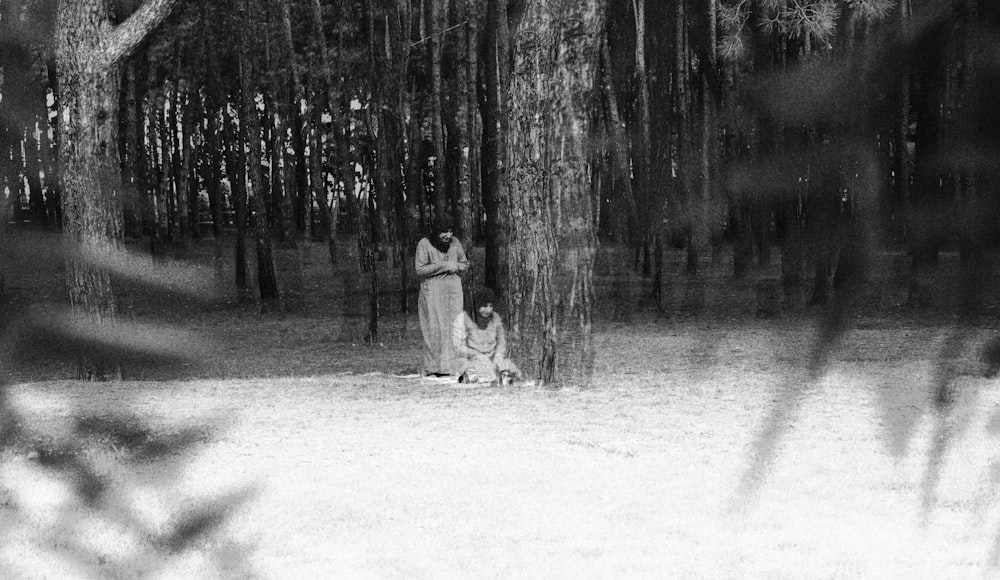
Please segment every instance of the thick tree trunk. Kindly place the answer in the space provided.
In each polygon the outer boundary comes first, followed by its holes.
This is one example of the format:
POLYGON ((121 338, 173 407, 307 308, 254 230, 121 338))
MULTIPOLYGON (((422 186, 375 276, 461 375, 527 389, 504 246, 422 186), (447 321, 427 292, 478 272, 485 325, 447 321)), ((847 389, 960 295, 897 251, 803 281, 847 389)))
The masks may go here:
MULTIPOLYGON (((56 49, 62 117, 59 155, 64 225, 69 238, 78 245, 79 251, 71 253, 67 269, 69 292, 73 313, 94 330, 95 337, 114 340, 116 336, 116 302, 108 267, 119 250, 122 230, 120 163, 118 155, 118 106, 123 58, 129 55, 143 38, 169 14, 178 0, 147 0, 140 9, 119 26, 112 26, 106 3, 101 0, 63 0, 58 3, 56 22, 56 49)), ((92 351, 79 358, 79 374, 86 377, 121 376, 120 363, 111 357, 92 351)))
POLYGON ((600 41, 605 21, 605 6, 600 0, 544 0, 528 4, 520 25, 512 35, 514 68, 509 89, 511 130, 507 157, 511 172, 511 189, 519 194, 510 198, 510 211, 505 215, 510 247, 507 264, 511 280, 506 302, 509 307, 513 354, 527 374, 543 384, 561 383, 588 385, 593 371, 594 353, 591 331, 591 314, 594 297, 593 278, 596 232, 592 207, 589 140, 592 102, 598 71, 600 41))

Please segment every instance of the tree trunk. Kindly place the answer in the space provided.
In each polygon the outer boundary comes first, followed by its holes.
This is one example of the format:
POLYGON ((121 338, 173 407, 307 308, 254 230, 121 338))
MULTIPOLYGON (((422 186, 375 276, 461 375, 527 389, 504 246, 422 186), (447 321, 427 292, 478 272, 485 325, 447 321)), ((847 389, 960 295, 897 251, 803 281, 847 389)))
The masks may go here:
POLYGON ((431 134, 434 159, 434 194, 435 218, 440 219, 449 214, 450 199, 447 191, 446 154, 446 137, 442 118, 443 110, 442 49, 443 39, 441 33, 447 20, 447 0, 430 0, 430 26, 427 43, 430 62, 431 86, 430 102, 431 134))
POLYGON ((418 232, 425 232, 429 229, 427 218, 428 211, 424 187, 423 171, 426 163, 426 158, 421 127, 423 120, 423 110, 419 95, 414 95, 410 108, 411 112, 408 134, 409 153, 407 168, 407 184, 406 189, 408 201, 416 205, 418 232))
POLYGON ((166 108, 166 121, 163 127, 164 132, 163 136, 164 142, 168 144, 169 154, 165 162, 169 167, 168 178, 164 183, 168 205, 168 211, 170 216, 168 232, 174 248, 185 248, 188 244, 188 219, 185 187, 187 183, 182 183, 182 145, 184 140, 178 130, 179 120, 182 113, 181 83, 177 80, 170 82, 171 89, 167 96, 171 101, 166 108))
POLYGON ((304 184, 305 178, 304 147, 300 109, 301 93, 301 85, 296 66, 289 0, 282 0, 281 4, 283 40, 280 50, 282 56, 281 61, 286 70, 286 85, 277 92, 276 98, 281 98, 282 106, 275 108, 275 113, 281 120, 279 135, 275 135, 276 147, 280 143, 280 152, 283 191, 280 198, 281 216, 280 228, 283 246, 296 248, 296 232, 300 229, 297 224, 302 222, 304 230, 304 204, 302 200, 306 190, 304 184), (292 146, 292 154, 288 153, 289 139, 292 146))
MULTIPOLYGON (((638 215, 632 184, 640 185, 637 175, 643 171, 637 168, 633 175, 630 166, 628 139, 623 130, 613 83, 610 50, 606 38, 602 43, 601 53, 602 71, 601 83, 604 106, 604 123, 610 168, 606 173, 611 200, 609 207, 613 244, 608 245, 616 297, 614 315, 616 321, 627 322, 631 320, 633 305, 629 263, 624 257, 635 240, 631 227, 636 224, 638 215), (615 251, 623 252, 622 256, 613 255, 615 251), (635 179, 630 180, 630 173, 635 179)), ((658 294, 662 289, 662 275, 654 279, 653 293, 658 294)), ((644 225, 649 229, 657 223, 656 219, 649 218, 644 225)), ((632 164, 643 164, 641 159, 632 164)), ((649 185, 643 178, 642 186, 649 185)), ((650 199, 645 199, 647 210, 650 199)), ((648 148, 645 155, 648 161, 648 148)))
POLYGON ((331 265, 335 266, 337 262, 336 217, 338 213, 338 196, 335 189, 333 197, 329 196, 327 185, 327 173, 324 166, 325 128, 322 122, 323 111, 314 101, 313 105, 310 151, 310 184, 312 191, 312 197, 316 202, 318 209, 320 223, 321 237, 326 242, 331 265))
POLYGON ((605 6, 600 0, 545 0, 528 4, 519 27, 512 33, 514 68, 509 89, 511 130, 507 158, 511 171, 511 189, 519 194, 511 197, 506 220, 510 249, 507 262, 511 287, 506 297, 511 319, 512 352, 528 375, 543 384, 562 383, 588 385, 593 371, 594 353, 591 331, 591 314, 594 296, 592 281, 596 240, 589 167, 590 114, 598 70, 600 41, 605 21, 605 6))
MULTIPOLYGON (((479 56, 481 37, 482 16, 485 6, 485 0, 469 0, 469 22, 465 49, 468 56, 467 92, 466 105, 468 112, 469 156, 470 194, 472 202, 472 222, 470 226, 474 232, 470 237, 470 244, 482 236, 482 192, 481 181, 482 119, 478 108, 479 78, 479 56)), ((478 265, 481 271, 483 265, 478 265)))
MULTIPOLYGON (((716 0, 704 0, 707 4, 706 16, 707 28, 705 35, 708 40, 702 50, 700 70, 700 99, 701 109, 699 154, 699 181, 700 189, 698 199, 693 203, 692 246, 697 248, 697 255, 704 255, 706 251, 715 248, 710 248, 713 233, 712 212, 712 197, 713 185, 712 164, 715 153, 715 93, 714 86, 716 71, 715 43, 716 15, 716 0)), ((698 266, 697 259, 688 263, 688 274, 696 274, 698 266)))
POLYGON ((34 122, 26 132, 23 140, 25 177, 27 189, 27 200, 29 208, 29 213, 32 221, 44 225, 46 213, 44 196, 40 174, 40 150, 39 143, 34 130, 34 122))
POLYGON ((58 77, 54 58, 49 58, 46 63, 46 72, 49 88, 52 92, 53 96, 49 106, 49 121, 47 125, 51 130, 53 137, 45 142, 49 144, 49 153, 46 157, 46 175, 49 176, 48 180, 49 190, 46 197, 48 215, 52 223, 61 228, 62 224, 61 187, 58 175, 59 123, 58 119, 61 106, 59 99, 58 77))
MULTIPOLYGON (((458 54, 456 88, 454 99, 456 104, 455 124, 458 159, 456 170, 457 189, 455 193, 458 208, 456 233, 464 247, 471 251, 473 246, 472 231, 473 212, 470 179, 470 142, 469 127, 470 123, 469 90, 469 77, 475 73, 470 68, 468 45, 468 25, 464 24, 456 31, 459 41, 457 45, 458 54)), ((466 21, 469 15, 469 0, 457 0, 456 17, 459 23, 466 21)), ((475 265, 471 264, 470 273, 474 271, 475 265)))
POLYGON ((654 203, 649 179, 651 134, 650 117, 650 97, 646 58, 646 17, 645 0, 632 0, 635 31, 635 69, 636 97, 632 135, 632 145, 631 154, 632 160, 633 192, 644 217, 641 227, 641 235, 646 244, 643 265, 643 274, 649 276, 652 272, 652 266, 649 256, 649 243, 655 243, 657 225, 660 220, 659 204, 654 203))
POLYGON ((293 207, 290 212, 294 218, 295 231, 300 235, 305 235, 307 228, 307 209, 312 203, 309 184, 308 165, 306 157, 306 127, 299 103, 299 96, 305 93, 305 88, 297 83, 295 92, 296 100, 292 104, 292 146, 294 162, 294 173, 292 181, 288 189, 293 207))
MULTIPOLYGON (((117 334, 115 297, 108 265, 119 251, 122 226, 120 195, 120 162, 118 156, 118 116, 122 62, 135 48, 172 10, 178 0, 147 0, 133 15, 117 26, 112 26, 105 1, 100 0, 65 0, 58 3, 56 21, 56 49, 62 116, 59 156, 63 211, 66 234, 81 250, 71 253, 67 267, 69 292, 73 313, 94 330, 95 337, 114 340, 117 334)), ((121 376, 120 362, 92 350, 79 358, 79 375, 86 377, 121 376)))
POLYGON ((128 65, 127 81, 128 87, 124 110, 125 144, 123 148, 126 156, 123 162, 123 175, 127 183, 124 197, 126 205, 126 234, 138 239, 142 234, 143 224, 148 220, 146 211, 148 195, 147 172, 147 160, 145 144, 145 127, 143 111, 143 101, 146 90, 146 69, 143 57, 134 58, 128 65))
MULTIPOLYGON (((176 175, 177 165, 175 161, 177 148, 176 137, 176 106, 169 104, 167 100, 172 100, 176 90, 172 85, 165 93, 161 101, 162 109, 158 118, 159 126, 159 138, 161 149, 160 193, 163 207, 163 220, 165 236, 162 242, 167 240, 176 243, 178 237, 177 226, 178 219, 176 193, 176 175)), ((166 243, 161 248, 161 252, 165 251, 166 243)))
POLYGON ((279 307, 279 293, 273 255, 273 244, 269 227, 267 207, 267 192, 263 182, 261 156, 261 126, 255 98, 257 93, 256 72, 251 69, 247 59, 249 43, 247 36, 248 32, 244 28, 241 41, 242 49, 239 56, 241 81, 240 126, 241 140, 247 152, 244 178, 247 185, 247 193, 254 210, 253 218, 256 256, 257 260, 257 277, 261 312, 265 314, 277 312, 279 307))
POLYGON ((311 78, 314 84, 313 98, 311 102, 312 111, 311 122, 312 126, 310 150, 311 158, 310 162, 311 172, 310 180, 313 198, 318 206, 322 235, 327 243, 331 265, 337 265, 337 239, 336 232, 338 213, 338 196, 335 188, 332 200, 328 203, 327 176, 324 166, 324 137, 327 132, 323 122, 323 115, 333 102, 330 97, 333 86, 331 68, 328 64, 329 54, 324 27, 323 6, 321 0, 314 0, 312 4, 313 29, 316 57, 312 64, 311 78))
POLYGON ((936 266, 943 227, 942 220, 944 206, 943 193, 945 178, 933 160, 942 141, 943 109, 946 105, 947 62, 943 42, 948 33, 943 25, 926 32, 916 48, 916 61, 915 80, 919 89, 914 95, 916 119, 914 169, 913 205, 911 209, 910 250, 912 258, 908 303, 914 306, 928 305, 932 302, 926 278, 936 266))
POLYGON ((212 226, 212 233, 215 238, 221 238, 223 227, 225 226, 223 214, 224 200, 221 187, 221 172, 223 157, 222 151, 223 143, 219 136, 221 130, 218 117, 218 111, 214 109, 206 109, 207 125, 205 138, 206 146, 202 153, 205 157, 202 165, 204 173, 203 177, 208 198, 210 215, 212 226))
POLYGON ((196 178, 193 168, 194 164, 195 114, 196 105, 193 101, 198 97, 190 91, 186 82, 182 81, 178 85, 178 95, 177 102, 182 128, 178 136, 179 142, 178 160, 179 169, 177 183, 177 194, 179 210, 179 225, 178 246, 186 247, 197 225, 196 208, 193 203, 191 192, 192 186, 196 186, 196 178))
POLYGON ((693 198, 694 194, 691 184, 691 133, 690 116, 691 100, 689 86, 689 69, 690 57, 687 36, 687 16, 684 2, 675 2, 675 36, 673 78, 673 106, 676 130, 675 156, 677 169, 675 182, 677 187, 679 201, 686 215, 683 224, 687 229, 687 252, 686 271, 690 274, 696 273, 699 259, 698 246, 692 242, 696 204, 693 198))
POLYGON ((163 104, 164 98, 161 90, 156 92, 156 98, 152 100, 154 104, 149 107, 149 115, 148 126, 150 130, 150 150, 154 153, 150 165, 150 194, 149 198, 151 219, 150 244, 151 252, 154 257, 159 258, 164 255, 166 240, 168 236, 169 220, 167 200, 164 183, 168 180, 169 170, 168 158, 170 146, 164 140, 164 119, 163 104))
POLYGON ((10 169, 8 186, 10 187, 14 220, 19 223, 23 222, 26 218, 24 214, 25 197, 24 184, 24 161, 22 153, 22 137, 18 132, 4 128, 6 134, 6 145, 2 153, 10 156, 10 169))
POLYGON ((487 0, 483 73, 485 88, 481 105, 483 124, 482 151, 482 198, 486 217, 485 238, 485 285, 502 294, 506 287, 507 273, 505 269, 506 259, 501 253, 506 246, 505 232, 501 225, 501 216, 506 213, 506 204, 509 197, 508 168, 506 159, 509 130, 507 95, 509 83, 509 44, 506 5, 502 0, 487 0))
POLYGON ((226 158, 226 170, 231 189, 232 204, 234 209, 235 233, 234 247, 235 263, 235 282, 239 302, 249 300, 249 285, 247 269, 247 252, 246 243, 248 232, 246 173, 246 156, 242 138, 236 130, 235 121, 229 111, 229 104, 223 107, 223 131, 226 143, 224 147, 226 158))

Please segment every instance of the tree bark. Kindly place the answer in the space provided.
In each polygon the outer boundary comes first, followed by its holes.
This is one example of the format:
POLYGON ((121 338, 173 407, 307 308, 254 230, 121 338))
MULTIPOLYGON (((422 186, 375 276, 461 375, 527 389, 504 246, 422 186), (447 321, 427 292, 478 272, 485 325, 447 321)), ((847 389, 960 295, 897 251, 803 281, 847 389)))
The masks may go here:
POLYGON ((912 197, 910 238, 909 242, 912 259, 908 303, 914 306, 930 305, 932 301, 926 279, 937 263, 943 228, 942 217, 946 208, 944 202, 946 183, 951 177, 942 173, 934 161, 942 141, 947 92, 947 58, 945 46, 949 32, 944 24, 927 31, 916 45, 914 79, 919 90, 913 95, 916 124, 912 197))
MULTIPOLYGON (((604 106, 603 116, 609 160, 609 168, 605 173, 610 196, 609 209, 613 244, 609 244, 609 252, 627 252, 635 238, 631 233, 631 226, 637 223, 638 214, 634 194, 630 163, 629 142, 622 128, 617 98, 613 85, 611 54, 606 38, 602 43, 601 53, 602 71, 601 82, 604 106)), ((614 315, 616 321, 626 322, 631 320, 633 305, 629 263, 620 256, 610 256, 616 297, 614 315)), ((662 275, 654 279, 653 293, 658 295, 662 288, 662 275)), ((655 224, 657 220, 649 218, 644 225, 648 228, 655 224)), ((642 171, 637 168, 633 176, 637 178, 642 171)), ((641 164, 641 159, 633 163, 641 164)), ((644 187, 648 182, 642 181, 644 187)))
POLYGON ((178 231, 176 241, 176 245, 181 248, 186 248, 197 224, 190 194, 191 181, 196 179, 192 170, 194 157, 194 105, 192 101, 195 97, 190 90, 188 82, 183 79, 177 83, 176 110, 180 116, 181 131, 177 134, 178 146, 177 157, 179 170, 177 174, 176 191, 178 210, 178 231))
POLYGON ((482 198, 486 217, 485 238, 485 285, 501 294, 505 291, 507 275, 503 250, 506 246, 505 232, 501 225, 501 216, 507 212, 505 206, 509 197, 508 169, 506 155, 509 130, 507 95, 509 80, 509 49, 508 26, 505 2, 501 0, 487 0, 483 69, 484 87, 481 105, 483 124, 482 151, 482 198))
POLYGON ((310 150, 311 154, 311 173, 310 180, 313 198, 318 206, 322 236, 327 242, 331 265, 337 265, 337 220, 339 212, 338 205, 339 196, 335 193, 328 204, 327 176, 324 166, 324 137, 327 133, 323 120, 323 115, 334 102, 331 98, 334 82, 328 62, 330 59, 324 24, 323 5, 321 0, 313 0, 312 7, 314 43, 316 57, 312 64, 313 71, 311 77, 314 84, 311 121, 312 126, 310 150))
MULTIPOLYGON (((253 218, 256 256, 257 260, 257 277, 261 312, 265 314, 277 312, 279 308, 279 293, 273 255, 273 243, 269 229, 266 194, 263 182, 261 159, 261 126, 256 103, 256 97, 258 89, 255 72, 247 61, 247 56, 250 46, 247 29, 244 25, 241 34, 240 68, 241 86, 240 113, 240 126, 241 140, 247 152, 244 179, 247 185, 247 193, 254 210, 253 218)), ((249 0, 244 0, 244 19, 249 19, 249 0)), ((243 20, 248 25, 249 20, 243 20)))
POLYGON ((511 169, 511 189, 519 194, 511 197, 505 225, 509 234, 508 270, 511 274, 507 296, 514 358, 518 358, 527 374, 543 384, 565 383, 586 386, 592 377, 594 353, 591 331, 591 315, 594 297, 593 270, 596 240, 591 184, 589 140, 592 103, 598 70, 600 41, 606 17, 604 3, 599 0, 543 0, 529 4, 512 36, 514 68, 509 89, 511 134, 506 158, 511 169))
MULTIPOLYGON (((64 225, 69 238, 78 245, 80 251, 71 253, 67 269, 69 292, 73 313, 94 327, 96 334, 116 335, 116 303, 108 265, 120 249, 122 229, 120 162, 118 155, 118 104, 123 60, 173 9, 179 0, 148 0, 131 16, 118 26, 112 26, 106 3, 101 0, 61 0, 56 7, 56 48, 62 117, 59 155, 64 225)), ((86 377, 121 376, 120 362, 92 351, 79 359, 79 375, 86 377)))
POLYGON ((456 33, 458 37, 457 48, 457 77, 455 85, 455 140, 457 147, 456 186, 455 196, 458 208, 456 233, 465 248, 472 248, 472 204, 470 178, 470 147, 469 124, 470 113, 469 102, 469 79, 470 75, 468 45, 468 24, 460 24, 468 18, 468 0, 457 0, 456 18, 460 25, 456 33))
POLYGON ((247 267, 247 250, 246 246, 248 221, 247 211, 246 160, 245 150, 242 139, 235 127, 236 123, 228 108, 233 105, 228 104, 223 107, 223 132, 226 143, 225 148, 227 176, 230 184, 235 225, 234 258, 235 285, 240 303, 249 299, 249 285, 247 267))
POLYGON ((430 25, 427 42, 430 64, 431 83, 430 106, 432 144, 434 157, 434 196, 435 218, 440 219, 449 214, 450 198, 447 189, 446 140, 443 119, 442 43, 443 39, 441 33, 447 20, 447 0, 430 0, 430 25))
POLYGON ((281 5, 282 27, 281 62, 285 70, 286 78, 284 86, 275 97, 281 98, 282 106, 276 107, 275 114, 281 119, 280 136, 275 135, 275 144, 281 143, 280 151, 282 178, 282 194, 280 198, 281 214, 281 235, 283 246, 296 248, 296 232, 301 230, 297 225, 301 223, 304 229, 304 210, 305 180, 304 145, 300 110, 301 90, 301 83, 296 67, 290 5, 289 0, 282 0, 281 5), (289 139, 292 146, 292 154, 287 153, 289 139))
POLYGON ((124 144, 123 175, 127 183, 124 197, 126 204, 126 233, 136 238, 143 234, 143 224, 147 222, 147 210, 149 194, 147 180, 147 160, 145 142, 145 117, 143 113, 143 101, 146 89, 145 74, 145 62, 136 62, 145 59, 139 56, 128 63, 126 100, 123 107, 125 134, 124 144))
MULTIPOLYGON (((651 134, 650 115, 650 99, 646 57, 646 20, 645 0, 632 0, 635 31, 635 71, 636 97, 632 135, 632 144, 631 151, 633 184, 632 192, 638 202, 644 217, 640 234, 647 244, 646 248, 648 257, 648 243, 654 243, 657 236, 657 227, 660 220, 659 204, 654 203, 649 179, 651 134)), ((649 259, 644 259, 643 274, 650 275, 652 267, 649 259)))

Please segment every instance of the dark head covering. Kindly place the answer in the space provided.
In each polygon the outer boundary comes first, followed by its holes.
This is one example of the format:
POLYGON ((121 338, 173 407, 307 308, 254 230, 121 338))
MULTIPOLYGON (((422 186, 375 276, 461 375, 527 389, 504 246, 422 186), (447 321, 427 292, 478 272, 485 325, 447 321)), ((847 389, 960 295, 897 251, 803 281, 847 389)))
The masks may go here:
POLYGON ((496 298, 494 293, 489 287, 482 287, 475 290, 472 297, 473 301, 472 305, 473 309, 473 314, 472 318, 481 329, 485 329, 490 323, 496 315, 495 313, 485 318, 479 315, 479 308, 488 305, 496 305, 496 298))
POLYGON ((433 226, 433 232, 431 233, 438 234, 447 231, 454 231, 454 222, 451 218, 447 216, 443 216, 435 220, 433 226))
POLYGON ((453 220, 449 217, 442 217, 435 220, 431 230, 428 234, 427 238, 436 249, 443 253, 447 253, 450 247, 451 243, 442 243, 439 238, 439 234, 449 231, 454 232, 453 220))
POLYGON ((476 309, 486 305, 492 305, 496 306, 496 297, 494 292, 489 287, 482 287, 475 290, 473 294, 473 304, 476 309))

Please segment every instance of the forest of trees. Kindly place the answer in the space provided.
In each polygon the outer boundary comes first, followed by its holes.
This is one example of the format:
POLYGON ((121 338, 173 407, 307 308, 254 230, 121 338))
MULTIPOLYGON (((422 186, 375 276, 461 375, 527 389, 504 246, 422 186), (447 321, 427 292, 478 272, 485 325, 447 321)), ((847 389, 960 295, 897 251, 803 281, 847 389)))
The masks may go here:
POLYGON ((904 247, 912 258, 910 302, 925 301, 923 282, 943 249, 955 248, 974 269, 997 238, 1000 62, 996 52, 1000 5, 985 0, 601 0, 0 0, 0 189, 7 222, 60 228, 87 250, 70 258, 69 288, 73 308, 103 323, 115 319, 113 280, 97 255, 111 256, 126 240, 146 240, 154 256, 208 237, 235 244, 235 284, 244 297, 256 293, 264 311, 296 309, 294 276, 279 285, 275 251, 322 239, 334 264, 345 254, 337 242, 357 243, 358 266, 371 299, 369 338, 376 339, 380 259, 399 269, 404 298, 411 250, 436 217, 452 217, 463 245, 485 245, 485 263, 474 267, 473 282, 497 289, 507 302, 512 334, 531 373, 543 381, 585 380, 593 357, 590 332, 595 254, 601 246, 628 247, 634 263, 615 263, 646 275, 652 297, 661 297, 667 247, 684 247, 688 276, 730 245, 734 278, 780 260, 783 291, 822 305, 864 268, 865 257, 877 248, 904 247), (251 250, 258 275, 246 272, 251 250))

